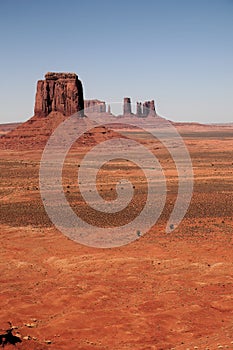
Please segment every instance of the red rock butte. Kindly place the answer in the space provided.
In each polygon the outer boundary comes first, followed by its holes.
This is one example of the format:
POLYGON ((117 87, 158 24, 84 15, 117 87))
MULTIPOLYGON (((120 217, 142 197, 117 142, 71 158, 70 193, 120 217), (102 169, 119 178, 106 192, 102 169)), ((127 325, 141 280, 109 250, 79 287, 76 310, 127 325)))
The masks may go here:
POLYGON ((82 84, 78 77, 75 73, 60 73, 48 72, 45 76, 45 80, 39 80, 37 84, 37 89, 35 102, 34 115, 37 116, 44 117, 48 116, 52 112, 60 112, 65 116, 69 116, 73 114, 78 112, 82 113, 84 108, 83 91, 82 84))

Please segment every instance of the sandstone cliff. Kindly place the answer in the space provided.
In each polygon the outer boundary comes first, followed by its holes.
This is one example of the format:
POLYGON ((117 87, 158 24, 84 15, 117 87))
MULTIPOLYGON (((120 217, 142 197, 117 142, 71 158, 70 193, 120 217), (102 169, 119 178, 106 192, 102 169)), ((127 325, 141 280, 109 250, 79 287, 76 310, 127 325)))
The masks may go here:
POLYGON ((52 112, 60 112, 65 116, 69 116, 77 112, 83 111, 84 107, 83 92, 82 84, 78 77, 75 73, 54 73, 50 72, 45 75, 45 80, 39 80, 37 84, 37 88, 35 104, 34 112, 35 116, 46 117, 52 112))

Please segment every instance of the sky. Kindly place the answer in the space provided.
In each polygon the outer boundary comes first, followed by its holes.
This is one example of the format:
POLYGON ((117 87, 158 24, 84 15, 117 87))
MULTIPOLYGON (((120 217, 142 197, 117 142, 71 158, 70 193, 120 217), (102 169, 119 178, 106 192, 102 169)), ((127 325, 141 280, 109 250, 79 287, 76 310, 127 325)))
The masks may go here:
POLYGON ((174 121, 193 121, 203 123, 226 123, 233 122, 233 0, 84 0, 20 0, 0 0, 0 74, 1 78, 0 91, 0 123, 24 121, 30 118, 33 114, 36 85, 37 80, 42 79, 47 71, 68 72, 76 72, 83 84, 86 99, 96 98, 109 102, 119 102, 126 96, 131 98, 133 102, 155 99, 158 114, 174 121))

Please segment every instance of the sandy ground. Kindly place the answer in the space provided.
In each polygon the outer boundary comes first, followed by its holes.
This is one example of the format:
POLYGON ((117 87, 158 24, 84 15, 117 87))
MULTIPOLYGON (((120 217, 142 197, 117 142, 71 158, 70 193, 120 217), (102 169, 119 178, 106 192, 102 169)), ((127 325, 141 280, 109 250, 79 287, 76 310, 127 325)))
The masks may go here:
MULTIPOLYGON (((110 249, 100 249, 83 246, 65 237, 52 224, 46 214, 40 197, 38 175, 41 152, 37 150, 14 151, 0 150, 0 199, 1 251, 0 255, 1 273, 1 300, 0 329, 6 329, 8 320, 17 328, 23 340, 17 347, 24 350, 65 349, 73 350, 104 349, 112 350, 225 349, 233 349, 233 263, 232 259, 233 205, 233 158, 232 147, 233 127, 213 127, 189 126, 180 124, 179 129, 191 154, 195 178, 193 197, 188 212, 179 227, 171 234, 164 233, 167 218, 174 204, 177 193, 176 171, 173 163, 163 148, 156 147, 156 154, 164 168, 168 182, 168 190, 166 207, 157 223, 145 236, 126 246, 110 249)), ((77 164, 85 152, 83 148, 79 154, 74 151, 69 154, 64 175, 64 191, 73 208, 85 216, 86 210, 75 186, 77 164)), ((136 203, 142 203, 147 187, 138 169, 132 168, 131 177, 135 184, 136 203)), ((106 198, 114 198, 114 191, 110 191, 111 181, 104 177, 100 185, 106 198)), ((145 144, 151 142, 150 138, 140 135, 145 144)), ((131 170, 122 163, 121 169, 131 170)), ((6 345, 7 349, 14 349, 13 345, 6 345)), ((133 138, 135 131, 128 131, 133 138)), ((123 215, 117 220, 125 220, 123 215)))

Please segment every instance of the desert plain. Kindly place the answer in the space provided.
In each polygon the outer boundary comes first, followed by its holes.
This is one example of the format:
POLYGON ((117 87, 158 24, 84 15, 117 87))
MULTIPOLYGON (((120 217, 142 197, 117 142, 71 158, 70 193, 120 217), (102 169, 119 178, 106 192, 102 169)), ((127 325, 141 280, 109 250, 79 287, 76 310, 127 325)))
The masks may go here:
MULTIPOLYGON (((108 249, 89 247, 74 242, 57 230, 47 216, 41 199, 39 185, 39 170, 42 148, 34 143, 29 147, 0 147, 0 221, 1 245, 0 262, 1 268, 0 327, 3 331, 9 327, 8 322, 15 326, 14 334, 21 336, 22 342, 16 344, 17 349, 32 350, 90 350, 142 350, 233 349, 233 248, 232 244, 233 222, 233 155, 232 151, 233 125, 205 125, 180 123, 176 125, 190 153, 194 174, 194 187, 191 203, 181 224, 170 234, 165 234, 165 226, 177 195, 177 182, 174 163, 162 145, 155 146, 156 155, 165 170, 168 188, 166 205, 159 220, 148 233, 125 246, 108 249)), ((78 192, 76 166, 89 148, 84 145, 78 150, 74 149, 69 152, 64 170, 63 189, 73 209, 85 217, 87 210, 78 192)), ((140 171, 122 160, 120 166, 121 172, 130 177, 135 186, 135 211, 140 210, 146 190, 146 184, 140 171)), ((99 188, 103 197, 111 201, 116 194, 114 184, 104 168, 102 181, 100 175, 99 188)), ((125 137, 140 138, 145 145, 151 143, 150 136, 131 129, 125 131, 125 137)), ((17 129, 10 131, 12 127, 0 126, 1 134, 17 135, 17 129)), ((108 170, 117 168, 117 162, 108 163, 108 170)), ((128 219, 123 214, 116 219, 121 223, 128 219)), ((101 217, 101 225, 109 225, 108 219, 101 217)), ((94 212, 88 213, 89 220, 96 220, 94 212)), ((14 345, 6 345, 6 349, 14 349, 14 345)))

